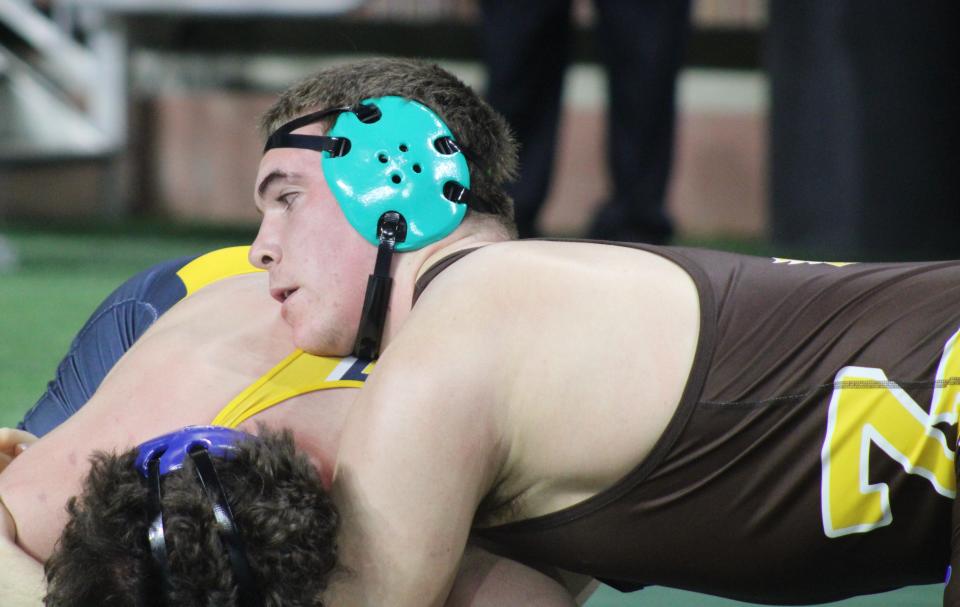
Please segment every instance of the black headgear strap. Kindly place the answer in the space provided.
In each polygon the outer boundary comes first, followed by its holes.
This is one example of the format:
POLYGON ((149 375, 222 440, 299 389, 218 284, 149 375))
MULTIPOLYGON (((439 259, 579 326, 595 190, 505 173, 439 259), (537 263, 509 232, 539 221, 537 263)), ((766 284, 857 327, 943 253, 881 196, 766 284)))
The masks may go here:
MULTIPOLYGON (((241 607, 259 607, 263 605, 263 600, 247 558, 244 544, 225 493, 207 450, 202 446, 195 446, 190 452, 197 480, 210 501, 218 535, 226 551, 238 590, 238 599, 241 607)), ((149 464, 148 487, 150 504, 148 538, 152 556, 161 580, 162 597, 166 597, 171 586, 171 581, 164 532, 159 465, 159 455, 149 464)))
POLYGON ((378 251, 373 274, 369 275, 361 317, 353 353, 359 359, 374 360, 379 354, 393 280, 390 275, 391 263, 396 244, 404 241, 406 237, 407 227, 404 217, 396 211, 388 211, 381 216, 378 225, 378 251))
POLYGON ((152 458, 149 464, 147 481, 148 495, 148 515, 149 519, 148 538, 151 554, 160 581, 159 596, 166 597, 170 589, 170 574, 166 548, 161 495, 161 480, 159 456, 152 458))
POLYGON ((382 115, 378 107, 372 104, 357 104, 353 106, 346 106, 324 109, 301 116, 281 125, 268 137, 264 147, 264 153, 274 148, 298 148, 330 153, 331 158, 345 155, 350 149, 350 139, 340 137, 296 134, 292 134, 293 131, 331 116, 345 112, 353 112, 362 123, 371 123, 377 121, 382 115))
MULTIPOLYGON (((351 143, 349 139, 341 137, 295 134, 291 132, 339 113, 353 112, 362 123, 368 124, 378 121, 382 115, 380 109, 374 104, 359 103, 353 106, 342 106, 316 111, 291 120, 278 127, 267 139, 264 146, 263 153, 275 148, 298 148, 330 153, 331 158, 342 156, 350 151, 351 143)), ((484 169, 477 156, 460 143, 455 142, 451 137, 443 136, 434 141, 434 147, 441 153, 447 155, 459 152, 478 167, 484 169)), ((469 203, 475 201, 480 204, 479 198, 474 197, 469 200, 465 198, 458 201, 469 203)))

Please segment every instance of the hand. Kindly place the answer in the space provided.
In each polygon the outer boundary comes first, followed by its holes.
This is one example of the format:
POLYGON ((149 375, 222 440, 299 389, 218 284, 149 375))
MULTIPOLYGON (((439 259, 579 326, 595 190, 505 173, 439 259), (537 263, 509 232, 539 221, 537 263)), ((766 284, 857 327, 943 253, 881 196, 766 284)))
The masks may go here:
POLYGON ((0 473, 12 462, 12 460, 22 453, 31 443, 35 442, 39 438, 28 432, 12 428, 0 428, 0 473))

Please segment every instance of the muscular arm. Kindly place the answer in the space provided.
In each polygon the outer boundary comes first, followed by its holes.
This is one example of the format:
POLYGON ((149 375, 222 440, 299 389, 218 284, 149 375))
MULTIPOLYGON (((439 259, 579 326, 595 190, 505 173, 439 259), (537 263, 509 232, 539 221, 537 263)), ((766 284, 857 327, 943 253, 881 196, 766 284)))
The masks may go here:
MULTIPOLYGON (((0 604, 13 607, 41 605, 45 590, 42 564, 23 551, 17 544, 17 529, 15 520, 4 503, 2 494, 0 494, 0 604)), ((3 427, 0 431, 0 478, 6 468, 21 451, 18 446, 34 442, 37 438, 26 432, 3 427)))
POLYGON ((479 503, 495 483, 507 457, 508 441, 504 435, 503 383, 489 376, 490 363, 485 354, 499 351, 490 342, 498 338, 493 323, 468 322, 448 301, 442 310, 419 305, 431 322, 429 331, 407 331, 391 344, 351 411, 341 439, 333 492, 342 513, 341 553, 344 566, 351 572, 334 584, 330 604, 355 605, 442 606, 450 590, 479 503), (475 346, 466 357, 464 347, 475 346), (457 331, 448 331, 449 325, 458 325, 457 331), (491 347, 476 348, 481 342, 491 347))
POLYGON ((579 604, 571 597, 571 593, 555 579, 541 572, 514 561, 493 555, 475 546, 468 544, 455 582, 444 607, 502 607, 506 605, 523 605, 529 607, 574 607, 579 604))
POLYGON ((42 605, 45 589, 43 565, 25 553, 16 543, 16 529, 15 522, 4 504, 0 495, 0 604, 11 607, 29 607, 42 605))
MULTIPOLYGON (((379 510, 373 500, 394 500, 391 488, 383 491, 375 484, 351 485, 350 489, 363 491, 363 503, 370 505, 372 510, 353 508, 342 518, 350 533, 362 532, 373 538, 376 548, 369 551, 361 549, 371 544, 353 541, 343 557, 352 573, 335 588, 337 593, 328 603, 338 605, 443 605, 447 607, 500 607, 504 605, 524 605, 532 607, 574 607, 583 602, 573 599, 574 593, 585 601, 596 585, 583 576, 551 576, 512 560, 493 555, 473 545, 462 546, 460 533, 468 531, 477 499, 457 500, 455 494, 465 496, 476 490, 468 483, 484 484, 482 474, 456 474, 470 469, 461 458, 469 459, 471 453, 483 453, 484 449, 473 444, 464 454, 452 447, 438 458, 433 450, 428 457, 448 470, 421 476, 426 488, 415 479, 394 488, 403 494, 395 503, 400 504, 408 497, 420 503, 406 503, 407 510, 391 507, 379 510), (411 497, 404 491, 416 485, 411 497), (378 593, 361 593, 374 587, 378 593)), ((402 446, 384 444, 374 452, 382 457, 389 453, 397 457, 416 457, 416 453, 399 454, 402 446)), ((443 424, 451 435, 457 435, 450 424, 443 424)), ((402 434, 397 437, 400 442, 406 442, 402 434)), ((426 438, 420 446, 431 443, 426 438)))

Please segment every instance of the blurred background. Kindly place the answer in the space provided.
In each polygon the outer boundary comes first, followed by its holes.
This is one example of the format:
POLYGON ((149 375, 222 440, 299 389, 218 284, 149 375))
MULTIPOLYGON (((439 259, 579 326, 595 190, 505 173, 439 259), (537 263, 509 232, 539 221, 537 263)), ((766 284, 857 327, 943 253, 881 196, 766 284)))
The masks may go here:
MULTIPOLYGON (((282 88, 324 65, 370 55, 401 55, 435 60, 487 95, 492 48, 512 41, 489 27, 489 0, 0 0, 0 424, 14 424, 41 392, 72 337, 95 305, 123 279, 157 261, 252 239, 258 219, 250 195, 263 141, 254 123, 282 88)), ((685 35, 675 42, 677 76, 657 85, 674 92, 675 124, 658 201, 672 227, 672 242, 807 259, 879 260, 960 258, 959 73, 956 36, 958 3, 946 0, 692 0, 684 17, 685 35)), ((540 235, 587 236, 599 209, 614 188, 608 162, 609 50, 597 2, 570 0, 565 71, 555 144, 547 147, 553 167, 533 229, 540 235)), ((605 590, 588 604, 592 607, 640 605, 733 605, 737 603, 657 590, 624 597, 605 590)), ((934 605, 940 602, 937 588, 927 586, 842 605, 934 605)), ((637 40, 654 35, 637 23, 637 40)))
MULTIPOLYGON (((0 19, 0 219, 119 221, 147 217, 217 225, 248 225, 256 220, 249 193, 262 142, 253 122, 280 89, 325 63, 375 53, 435 59, 481 91, 486 85, 480 0, 92 0, 1 0, 0 19)), ((675 144, 664 203, 680 237, 752 239, 833 257, 883 259, 959 257, 958 122, 958 67, 955 38, 956 2, 843 1, 694 0, 677 84, 675 144)), ((571 38, 552 180, 538 224, 543 234, 582 235, 609 186, 605 153, 607 92, 591 1, 573 0, 571 38)))

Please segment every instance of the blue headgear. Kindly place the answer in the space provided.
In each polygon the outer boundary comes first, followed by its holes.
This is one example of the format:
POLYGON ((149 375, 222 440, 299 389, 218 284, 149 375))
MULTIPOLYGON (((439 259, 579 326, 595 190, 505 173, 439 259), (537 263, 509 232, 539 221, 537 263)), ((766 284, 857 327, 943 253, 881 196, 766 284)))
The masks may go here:
POLYGON ((191 426, 144 442, 139 446, 135 466, 147 483, 149 495, 149 515, 148 542, 161 581, 160 598, 165 598, 169 590, 170 576, 164 530, 161 485, 162 476, 182 468, 185 457, 191 457, 197 479, 211 503, 217 531, 228 557, 239 592, 238 596, 241 607, 258 607, 264 603, 248 561, 242 539, 224 490, 209 455, 230 458, 236 454, 236 442, 253 439, 253 435, 220 426, 191 426))
POLYGON ((244 432, 221 426, 188 426, 178 431, 172 432, 146 441, 139 446, 135 466, 144 478, 149 477, 149 465, 156 460, 159 466, 159 474, 163 476, 171 472, 182 468, 185 457, 196 448, 201 448, 215 456, 230 459, 236 454, 236 443, 245 440, 252 440, 253 436, 244 432))
POLYGON ((264 151, 285 146, 322 151, 322 165, 326 180, 349 223, 366 239, 379 248, 374 274, 369 279, 360 327, 354 349, 355 357, 367 359, 377 358, 391 284, 389 270, 392 251, 412 251, 438 241, 453 232, 462 222, 468 205, 481 209, 484 204, 469 191, 470 177, 464 150, 448 127, 436 113, 418 101, 396 96, 384 96, 364 100, 355 106, 325 109, 294 119, 278 128, 267 140, 264 151), (334 125, 325 136, 293 134, 294 130, 337 114, 334 125))

